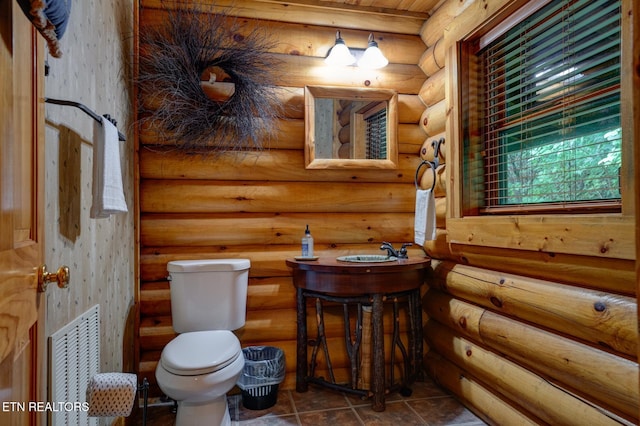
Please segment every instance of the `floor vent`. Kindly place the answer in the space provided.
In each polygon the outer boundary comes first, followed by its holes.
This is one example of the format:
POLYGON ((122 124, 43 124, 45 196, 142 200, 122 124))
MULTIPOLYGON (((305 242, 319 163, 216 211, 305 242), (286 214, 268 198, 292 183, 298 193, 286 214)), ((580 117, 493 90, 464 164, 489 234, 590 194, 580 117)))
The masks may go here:
POLYGON ((100 328, 99 305, 96 305, 53 334, 49 340, 49 395, 48 402, 52 404, 49 423, 53 426, 72 425, 98 425, 98 418, 87 417, 86 390, 90 378, 99 372, 100 366, 100 328))

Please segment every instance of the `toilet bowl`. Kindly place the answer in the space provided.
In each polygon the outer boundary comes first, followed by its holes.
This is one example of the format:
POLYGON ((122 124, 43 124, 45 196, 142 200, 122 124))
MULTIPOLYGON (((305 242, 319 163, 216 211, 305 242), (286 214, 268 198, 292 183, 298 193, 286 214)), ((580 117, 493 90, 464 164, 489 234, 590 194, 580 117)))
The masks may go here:
POLYGON ((244 359, 238 339, 230 330, 211 330, 185 333, 177 336, 164 348, 156 372, 157 383, 165 394, 179 403, 175 424, 180 426, 203 425, 231 425, 227 402, 226 393, 233 388, 242 372, 244 365, 244 359))
POLYGON ((168 263, 171 298, 172 326, 178 335, 166 345, 156 368, 156 377, 159 388, 170 398, 178 403, 176 425, 181 426, 203 425, 224 426, 230 425, 226 394, 236 383, 244 368, 244 358, 239 340, 232 331, 244 326, 246 318, 246 300, 250 261, 246 259, 176 260, 168 263))

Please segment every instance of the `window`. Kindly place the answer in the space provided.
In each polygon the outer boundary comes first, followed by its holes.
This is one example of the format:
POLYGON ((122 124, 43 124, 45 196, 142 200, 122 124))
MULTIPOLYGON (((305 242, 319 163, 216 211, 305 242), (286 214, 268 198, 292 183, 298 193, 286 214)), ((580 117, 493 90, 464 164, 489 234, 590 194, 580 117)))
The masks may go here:
POLYGON ((462 60, 468 67, 468 84, 463 90, 463 98, 470 106, 462 121, 464 130, 463 163, 464 184, 463 199, 465 214, 511 214, 515 213, 621 211, 620 170, 621 166, 620 69, 621 10, 619 0, 564 0, 549 2, 509 23, 500 25, 480 38, 464 42, 462 60))
POLYGON ((365 118, 366 126, 366 159, 387 159, 387 153, 386 149, 387 143, 386 139, 387 131, 387 109, 382 104, 383 108, 378 108, 372 113, 365 118))

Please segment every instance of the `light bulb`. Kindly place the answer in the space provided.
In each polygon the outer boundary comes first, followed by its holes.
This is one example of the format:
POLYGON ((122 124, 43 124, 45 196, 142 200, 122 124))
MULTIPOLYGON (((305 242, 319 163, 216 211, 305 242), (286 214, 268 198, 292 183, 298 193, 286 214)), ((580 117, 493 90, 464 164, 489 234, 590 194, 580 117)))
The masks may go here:
POLYGON ((325 59, 325 63, 329 65, 336 66, 345 66, 352 65, 355 61, 355 57, 351 53, 346 45, 344 41, 340 36, 340 31, 337 31, 335 45, 331 49, 328 56, 325 59))
POLYGON ((373 34, 370 33, 367 48, 358 62, 358 66, 363 68, 372 69, 378 69, 386 66, 389 62, 387 58, 383 54, 379 48, 377 43, 374 39, 373 34))

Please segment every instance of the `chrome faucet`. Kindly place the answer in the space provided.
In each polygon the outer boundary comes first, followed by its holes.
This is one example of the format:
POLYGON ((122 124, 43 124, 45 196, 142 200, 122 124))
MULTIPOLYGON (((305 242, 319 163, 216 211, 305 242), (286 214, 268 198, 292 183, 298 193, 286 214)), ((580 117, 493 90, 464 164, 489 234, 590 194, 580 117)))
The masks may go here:
POLYGON ((379 250, 386 250, 389 257, 395 257, 399 259, 407 259, 408 255, 406 247, 412 246, 412 243, 403 243, 401 247, 398 251, 394 249, 391 243, 387 242, 383 242, 379 250))

